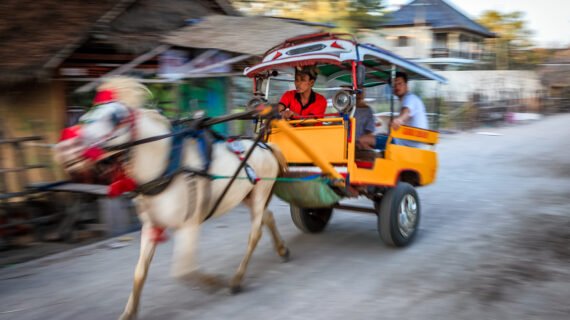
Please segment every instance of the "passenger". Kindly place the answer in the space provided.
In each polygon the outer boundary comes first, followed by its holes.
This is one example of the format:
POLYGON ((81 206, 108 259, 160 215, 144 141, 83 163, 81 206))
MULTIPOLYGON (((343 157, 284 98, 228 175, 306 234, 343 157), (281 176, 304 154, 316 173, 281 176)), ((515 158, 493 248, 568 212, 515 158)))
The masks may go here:
POLYGON ((284 93, 279 102, 280 106, 279 110, 282 117, 287 120, 297 116, 309 116, 322 117, 325 113, 327 105, 327 101, 325 97, 317 93, 312 90, 317 76, 317 70, 315 66, 308 66, 306 67, 297 67, 295 70, 295 90, 291 90, 284 93))
MULTIPOLYGON (((418 96, 410 92, 408 86, 408 75, 403 72, 397 72, 395 78, 393 90, 395 95, 399 98, 401 105, 399 116, 393 119, 392 128, 396 130, 402 125, 405 125, 425 129, 429 129, 428 120, 424 104, 418 96)), ((413 147, 420 147, 421 143, 397 139, 394 143, 413 147)))
POLYGON ((356 94, 356 107, 354 117, 356 121, 356 125, 355 132, 357 148, 362 149, 375 149, 376 139, 374 135, 375 128, 375 124, 374 115, 371 108, 367 105, 364 99, 365 98, 365 94, 363 90, 362 90, 356 94))

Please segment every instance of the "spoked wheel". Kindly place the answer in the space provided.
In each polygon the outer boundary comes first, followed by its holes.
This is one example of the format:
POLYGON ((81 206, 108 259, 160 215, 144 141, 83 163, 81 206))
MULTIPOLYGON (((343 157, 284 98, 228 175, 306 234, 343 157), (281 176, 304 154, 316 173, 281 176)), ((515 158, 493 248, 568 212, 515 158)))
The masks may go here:
POLYGON ((417 232, 420 218, 420 202, 416 191, 413 186, 408 183, 403 182, 399 182, 397 186, 387 191, 383 197, 379 206, 377 204, 378 214, 378 229, 381 239, 389 246, 401 247, 406 246, 412 242, 417 232))
POLYGON ((330 219, 332 214, 333 208, 302 208, 292 205, 290 206, 291 216, 293 221, 297 228, 306 233, 318 233, 323 231, 327 225, 330 219))

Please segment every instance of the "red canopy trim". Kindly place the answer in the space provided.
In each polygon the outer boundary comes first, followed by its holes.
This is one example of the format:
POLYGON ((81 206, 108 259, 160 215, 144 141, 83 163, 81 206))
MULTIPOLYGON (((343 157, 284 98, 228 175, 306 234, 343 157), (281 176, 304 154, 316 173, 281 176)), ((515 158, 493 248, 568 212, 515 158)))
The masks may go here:
POLYGON ((252 67, 253 70, 247 72, 245 76, 253 77, 261 72, 277 68, 303 66, 314 65, 320 63, 333 64, 338 65, 342 65, 342 62, 336 59, 330 58, 316 58, 312 59, 293 61, 289 61, 278 63, 273 63, 265 65, 259 65, 258 69, 256 66, 252 67))

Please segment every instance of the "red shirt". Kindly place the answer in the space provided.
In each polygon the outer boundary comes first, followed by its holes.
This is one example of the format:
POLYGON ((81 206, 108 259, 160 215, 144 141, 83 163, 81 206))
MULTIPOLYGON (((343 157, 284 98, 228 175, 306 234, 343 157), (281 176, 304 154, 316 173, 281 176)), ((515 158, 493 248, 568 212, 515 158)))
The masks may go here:
POLYGON ((306 116, 313 115, 321 117, 325 114, 325 111, 327 106, 327 102, 325 97, 313 91, 312 91, 307 104, 302 106, 300 94, 295 91, 297 90, 292 90, 284 93, 279 103, 284 105, 284 106, 297 114, 302 116, 306 116))

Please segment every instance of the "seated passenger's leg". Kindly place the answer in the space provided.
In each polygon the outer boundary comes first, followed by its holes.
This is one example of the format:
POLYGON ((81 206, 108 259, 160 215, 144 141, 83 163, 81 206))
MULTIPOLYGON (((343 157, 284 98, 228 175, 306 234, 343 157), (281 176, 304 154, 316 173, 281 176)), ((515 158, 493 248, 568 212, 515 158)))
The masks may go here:
POLYGON ((385 135, 381 134, 382 135, 376 135, 375 138, 376 139, 375 144, 375 149, 381 150, 385 150, 388 137, 389 136, 385 135))

